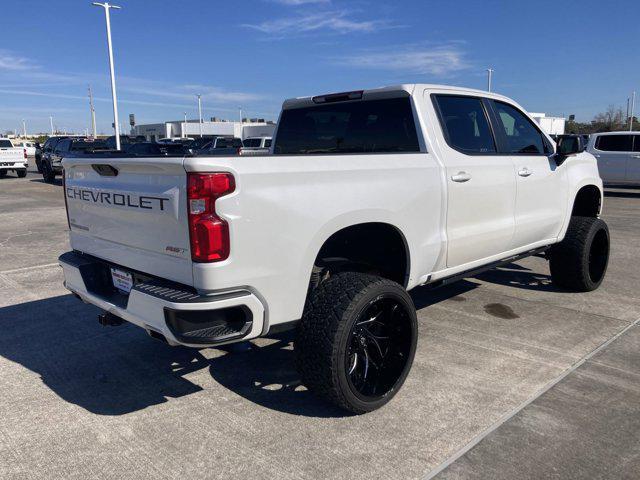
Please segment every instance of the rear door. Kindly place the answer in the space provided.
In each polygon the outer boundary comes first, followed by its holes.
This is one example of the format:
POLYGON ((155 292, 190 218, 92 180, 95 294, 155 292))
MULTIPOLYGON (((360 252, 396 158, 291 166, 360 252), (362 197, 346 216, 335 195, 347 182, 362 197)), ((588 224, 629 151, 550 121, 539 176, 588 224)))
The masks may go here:
POLYGON ((640 135, 637 134, 633 136, 634 138, 633 153, 629 158, 627 163, 626 174, 625 178, 626 182, 635 183, 640 183, 640 135))
POLYGON ((192 281, 192 273, 186 199, 186 173, 183 167, 183 157, 141 158, 79 158, 69 157, 64 160, 65 172, 65 193, 68 209, 72 248, 135 270, 190 285, 192 281))
POLYGON ((629 134, 615 134, 613 135, 599 135, 595 141, 593 153, 597 159, 600 176, 605 183, 621 183, 626 181, 626 177, 627 163, 632 155, 633 145, 633 136, 629 134))
POLYGON ((446 143, 442 157, 445 166, 448 195, 446 236, 448 241, 447 267, 454 267, 502 253, 508 249, 514 233, 514 219, 516 192, 514 166, 511 156, 498 153, 497 146, 490 123, 487 100, 479 97, 443 94, 433 94, 433 98, 446 143))
POLYGON ((509 249, 517 249, 544 240, 555 238, 560 232, 565 216, 565 212, 568 199, 566 169, 558 166, 552 157, 553 149, 540 130, 528 116, 515 106, 502 101, 492 101, 500 150, 512 157, 515 167, 516 177, 515 233, 509 249))

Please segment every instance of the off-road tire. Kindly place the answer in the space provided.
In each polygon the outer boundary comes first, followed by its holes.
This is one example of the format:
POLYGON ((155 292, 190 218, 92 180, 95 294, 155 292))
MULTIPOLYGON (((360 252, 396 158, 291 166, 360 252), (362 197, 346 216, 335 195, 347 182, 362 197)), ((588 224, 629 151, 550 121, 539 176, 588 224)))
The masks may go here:
POLYGON ((571 218, 567 232, 563 241, 553 246, 548 252, 551 276, 553 284, 561 288, 578 292, 586 292, 596 290, 604 279, 608 263, 610 239, 608 225, 600 218, 575 216, 571 218))
POLYGON ((373 275, 354 272, 339 272, 322 281, 310 294, 299 326, 295 343, 296 362, 303 384, 317 395, 339 407, 355 414, 362 414, 379 408, 391 400, 403 384, 410 370, 415 354, 417 339, 417 321, 415 307, 410 297, 404 288, 395 282, 373 275), (349 379, 347 355, 352 328, 356 327, 355 323, 370 305, 382 298, 391 300, 406 310, 402 321, 407 324, 408 337, 403 343, 405 363, 392 388, 380 398, 364 398, 355 391, 349 379))
POLYGON ((49 183, 53 183, 55 179, 55 174, 52 168, 49 163, 50 162, 44 161, 42 164, 42 173, 44 182, 49 183))
POLYGON ((18 178, 25 178, 27 174, 27 170, 25 169, 19 169, 21 170, 16 170, 16 175, 17 173, 18 178))
POLYGON ((0 171, 0 178, 2 178, 6 176, 7 174, 7 170, 3 170, 5 169, 1 170, 0 171))

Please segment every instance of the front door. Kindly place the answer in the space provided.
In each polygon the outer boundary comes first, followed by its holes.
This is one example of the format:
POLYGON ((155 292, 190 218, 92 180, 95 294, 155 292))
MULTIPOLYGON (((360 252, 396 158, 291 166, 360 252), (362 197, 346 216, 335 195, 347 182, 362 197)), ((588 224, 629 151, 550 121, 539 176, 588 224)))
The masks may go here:
POLYGON ((516 177, 515 233, 510 248, 517 249, 540 241, 557 237, 563 225, 568 201, 568 190, 566 169, 558 166, 552 157, 553 153, 552 147, 532 121, 522 112, 514 106, 503 102, 495 101, 493 103, 498 132, 503 142, 503 150, 511 154, 515 165, 516 177))
POLYGON ((442 158, 445 167, 448 201, 447 208, 446 229, 448 245, 447 258, 447 267, 455 267, 502 253, 508 249, 514 232, 514 215, 516 192, 514 166, 511 156, 498 154, 495 140, 489 124, 486 101, 479 97, 436 94, 434 105, 437 111, 445 139, 442 158))

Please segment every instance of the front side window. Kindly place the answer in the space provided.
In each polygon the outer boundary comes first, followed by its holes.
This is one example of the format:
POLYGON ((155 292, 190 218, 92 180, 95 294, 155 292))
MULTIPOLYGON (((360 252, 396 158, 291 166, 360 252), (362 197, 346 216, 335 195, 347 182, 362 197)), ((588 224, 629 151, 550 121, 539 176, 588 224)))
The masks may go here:
POLYGON ((532 121, 521 112, 512 106, 501 102, 494 102, 497 117, 506 137, 508 153, 535 154, 544 154, 546 150, 542 134, 534 125, 532 121))
POLYGON ((274 150, 274 154, 385 153, 418 152, 419 146, 414 118, 409 97, 388 99, 341 102, 284 110, 279 125, 274 150))
POLYGON ((497 152, 494 140, 481 99, 473 97, 441 95, 436 97, 441 116, 441 122, 450 146, 465 153, 484 154, 497 152))
POLYGON ((271 147, 272 139, 266 139, 264 144, 265 148, 269 148, 271 147))
POLYGON ((598 137, 596 143, 595 147, 597 150, 613 152, 628 152, 632 151, 633 135, 604 135, 598 137))
POLYGON ((634 135, 634 152, 640 152, 640 135, 634 135))
POLYGON ((71 143, 71 140, 67 139, 61 141, 56 145, 55 150, 57 152, 63 152, 68 151, 71 143))

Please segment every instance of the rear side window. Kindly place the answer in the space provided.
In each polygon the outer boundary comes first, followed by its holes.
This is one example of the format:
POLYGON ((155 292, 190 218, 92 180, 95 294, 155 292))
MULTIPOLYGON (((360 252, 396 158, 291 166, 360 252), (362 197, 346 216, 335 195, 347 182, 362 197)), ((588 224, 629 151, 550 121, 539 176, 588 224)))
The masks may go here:
POLYGON ((621 152, 628 152, 632 151, 632 147, 633 135, 604 135, 598 137, 595 146, 595 148, 602 151, 621 152))
POLYGON ((483 154, 496 152, 495 143, 481 99, 472 97, 440 95, 436 97, 441 116, 441 123, 450 146, 465 153, 483 154))
POLYGON ((339 102, 295 109, 283 110, 274 147, 275 154, 379 153, 419 152, 419 144, 410 99, 407 97, 378 100, 370 100, 350 102, 339 102))
POLYGON ((506 136, 508 153, 537 154, 544 154, 546 151, 545 143, 542 135, 538 129, 534 126, 533 122, 529 119, 520 111, 508 104, 496 101, 494 103, 499 122, 501 125, 506 136))

